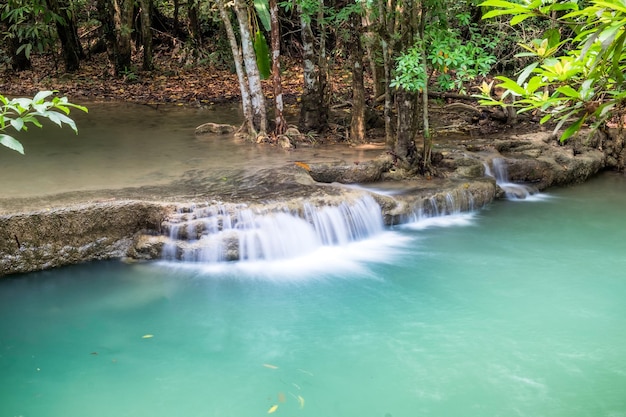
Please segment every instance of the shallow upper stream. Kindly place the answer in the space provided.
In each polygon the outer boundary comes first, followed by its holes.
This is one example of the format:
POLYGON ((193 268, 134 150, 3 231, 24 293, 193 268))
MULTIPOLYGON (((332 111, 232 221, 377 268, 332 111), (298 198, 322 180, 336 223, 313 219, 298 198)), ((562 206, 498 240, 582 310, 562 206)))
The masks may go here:
POLYGON ((272 262, 261 261, 204 265, 160 262, 128 265, 118 262, 95 263, 0 279, 0 416, 131 417, 208 416, 331 416, 352 417, 449 416, 608 417, 626 416, 626 245, 623 209, 626 205, 626 177, 607 173, 582 186, 550 191, 544 198, 529 202, 499 201, 478 212, 413 223, 383 231, 366 240, 319 250, 301 258, 272 262))
POLYGON ((116 197, 116 191, 133 186, 140 193, 140 187, 169 185, 181 180, 191 181, 200 178, 217 182, 231 178, 234 172, 252 177, 257 169, 281 166, 298 161, 334 161, 345 159, 374 157, 381 153, 380 149, 359 151, 343 146, 315 146, 315 138, 311 137, 311 142, 292 151, 286 151, 270 145, 257 146, 235 142, 231 135, 194 135, 195 127, 206 122, 225 123, 238 126, 242 118, 237 107, 223 106, 212 109, 195 109, 167 106, 153 107, 142 105, 118 103, 90 104, 88 115, 77 110, 71 113, 79 130, 78 136, 68 127, 60 128, 51 124, 44 129, 31 127, 27 134, 15 135, 23 142, 26 154, 22 156, 3 147, 0 151, 0 175, 3 179, 0 188, 0 208, 10 209, 11 202, 2 199, 22 199, 65 193, 98 191, 101 198, 116 197))

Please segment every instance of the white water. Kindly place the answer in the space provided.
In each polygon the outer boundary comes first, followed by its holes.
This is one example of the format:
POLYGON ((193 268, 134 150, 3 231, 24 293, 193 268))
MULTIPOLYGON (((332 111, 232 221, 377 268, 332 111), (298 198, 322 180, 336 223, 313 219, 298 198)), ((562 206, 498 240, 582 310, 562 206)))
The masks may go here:
POLYGON ((506 198, 513 201, 526 200, 542 200, 545 196, 541 194, 534 188, 528 185, 515 183, 509 180, 508 171, 505 158, 495 158, 492 160, 493 168, 493 172, 487 164, 485 164, 485 175, 492 177, 496 179, 496 184, 505 192, 506 198))
POLYGON ((214 206, 197 208, 188 213, 181 214, 180 218, 171 225, 169 235, 170 241, 164 248, 164 258, 169 261, 178 259, 188 262, 212 263, 235 259, 248 262, 286 260, 302 257, 324 248, 341 248, 353 242, 361 241, 369 237, 380 234, 384 231, 381 208, 372 197, 367 196, 350 203, 345 202, 337 206, 316 207, 303 201, 301 215, 285 210, 261 212, 245 207, 214 206), (238 257, 232 254, 238 252, 238 257))

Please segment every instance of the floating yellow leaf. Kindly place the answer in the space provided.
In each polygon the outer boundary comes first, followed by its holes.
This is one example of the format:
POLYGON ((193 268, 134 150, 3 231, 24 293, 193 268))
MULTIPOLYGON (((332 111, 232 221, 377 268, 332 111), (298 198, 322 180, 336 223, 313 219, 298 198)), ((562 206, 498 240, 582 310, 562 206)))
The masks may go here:
POLYGON ((278 369, 278 366, 277 366, 270 364, 264 363, 263 366, 270 369, 278 369))
POLYGON ((143 335, 142 338, 145 339, 153 338, 155 336, 151 334, 145 334, 147 335, 143 335))
POLYGON ((306 171, 310 171, 311 170, 310 166, 306 163, 298 161, 297 160, 294 164, 306 170, 306 171))
POLYGON ((297 398, 301 409, 304 408, 305 401, 303 397, 299 395, 298 396, 297 398))
POLYGON ((267 413, 269 414, 273 413, 278 409, 278 405, 272 405, 274 406, 270 407, 267 413))

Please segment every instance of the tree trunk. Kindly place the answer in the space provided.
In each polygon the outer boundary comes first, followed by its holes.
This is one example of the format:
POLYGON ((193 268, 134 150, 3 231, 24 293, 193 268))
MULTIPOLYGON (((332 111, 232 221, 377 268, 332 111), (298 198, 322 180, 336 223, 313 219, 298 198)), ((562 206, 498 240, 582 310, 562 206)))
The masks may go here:
POLYGON ((283 103, 283 97, 280 62, 280 30, 277 0, 269 0, 271 23, 271 37, 272 59, 272 77, 274 92, 275 104, 274 111, 275 125, 274 132, 277 136, 285 132, 287 125, 283 113, 284 106, 283 103))
POLYGON ((131 40, 133 17, 133 8, 134 4, 132 0, 98 0, 98 9, 105 34, 107 42, 107 48, 110 60, 113 65, 115 75, 118 76, 130 70, 132 61, 131 40))
POLYGON ((66 72, 74 72, 80 69, 80 59, 86 58, 79 40, 74 15, 70 9, 70 3, 65 0, 46 0, 48 8, 52 13, 56 14, 62 18, 64 22, 55 21, 58 36, 61 43, 63 58, 66 72))
POLYGON ((151 25, 151 14, 152 0, 139 0, 141 23, 141 34, 143 50, 143 64, 142 66, 144 71, 149 71, 153 70, 153 49, 152 47, 153 43, 151 25))
POLYGON ((416 97, 414 93, 399 88, 396 95, 397 113, 397 137, 395 147, 395 155, 400 160, 402 165, 407 168, 414 165, 416 154, 416 149, 414 140, 416 129, 416 105, 416 97))
POLYGON ((305 15, 301 6, 299 6, 300 16, 302 45, 303 51, 303 76, 304 80, 303 91, 301 99, 300 125, 303 130, 308 131, 321 131, 324 127, 325 121, 323 115, 325 111, 323 108, 323 94, 319 80, 319 67, 316 66, 315 39, 310 23, 310 19, 305 15))
POLYGON ((231 22, 229 13, 226 11, 225 0, 217 0, 217 4, 220 12, 220 15, 224 24, 228 39, 230 44, 240 88, 244 120, 244 125, 247 126, 248 134, 256 137, 257 133, 255 127, 249 88, 244 70, 243 57, 234 31, 231 22))
POLYGON ((249 25, 250 18, 247 6, 244 0, 235 0, 234 6, 239 25, 243 59, 245 69, 248 82, 252 107, 254 125, 260 134, 267 134, 267 116, 265 104, 265 98, 262 89, 260 74, 258 68, 249 25))
POLYGON ((188 8, 189 26, 189 30, 192 38, 199 46, 202 42, 200 23, 198 13, 198 0, 188 0, 188 8))
POLYGON ((359 14, 353 13, 350 19, 351 42, 352 48, 350 52, 352 60, 352 105, 350 131, 350 143, 363 143, 365 139, 365 94, 364 81, 363 58, 363 50, 360 33, 361 19, 359 14))
MULTIPOLYGON (((422 174, 429 174, 432 170, 431 162, 432 148, 432 140, 429 125, 428 98, 428 79, 426 79, 422 93, 422 103, 421 107, 422 111, 423 146, 422 153, 422 157, 420 163, 420 170, 422 174)), ((421 55, 424 74, 428 74, 428 65, 426 49, 426 41, 424 36, 426 17, 427 19, 427 9, 426 5, 422 0, 420 23, 418 31, 421 42, 421 55)))
POLYGON ((270 15, 272 30, 272 82, 274 85, 274 119, 276 123, 274 127, 274 133, 281 136, 287 128, 287 123, 283 114, 284 105, 283 104, 283 86, 280 74, 280 23, 278 19, 278 4, 276 0, 269 0, 270 10, 270 15))
POLYGON ((390 85, 392 68, 394 59, 392 55, 394 48, 390 44, 396 32, 397 20, 396 21, 397 5, 395 0, 387 0, 389 1, 378 0, 378 26, 380 41, 380 47, 383 60, 384 80, 385 78, 384 89, 384 110, 385 132, 385 140, 386 144, 389 149, 395 149, 396 137, 395 139, 392 120, 393 108, 393 98, 390 85))

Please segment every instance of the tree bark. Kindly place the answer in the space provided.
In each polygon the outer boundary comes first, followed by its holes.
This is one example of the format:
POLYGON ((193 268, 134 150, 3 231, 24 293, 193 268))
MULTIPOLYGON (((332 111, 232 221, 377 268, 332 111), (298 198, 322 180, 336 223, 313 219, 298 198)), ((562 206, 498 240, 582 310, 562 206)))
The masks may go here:
POLYGON ((133 14, 133 8, 134 4, 132 0, 98 0, 97 4, 107 43, 107 49, 111 63, 113 64, 115 76, 118 76, 126 72, 131 70, 132 58, 131 41, 133 14))
POLYGON ((199 46, 202 42, 200 23, 198 13, 198 0, 188 0, 188 8, 189 26, 189 30, 192 38, 199 46))
POLYGON ((252 103, 251 101, 249 87, 244 70, 243 57, 233 28, 231 23, 230 16, 226 9, 225 0, 217 0, 217 4, 223 21, 233 56, 235 68, 239 83, 242 101, 242 106, 244 118, 244 125, 247 126, 248 134, 256 136, 257 134, 254 124, 253 117, 252 103))
POLYGON ((320 70, 316 63, 315 38, 311 27, 310 16, 306 16, 301 6, 299 6, 303 55, 303 76, 304 82, 301 100, 300 127, 306 131, 321 131, 325 126, 325 120, 324 115, 326 111, 323 104, 323 93, 320 83, 320 70))
MULTIPOLYGON (((423 141, 422 157, 420 161, 420 170, 422 174, 427 174, 431 172, 432 168, 431 164, 432 146, 432 139, 429 126, 428 97, 428 78, 424 84, 424 88, 421 94, 422 98, 422 103, 421 107, 422 111, 422 119, 423 141)), ((428 74, 428 65, 426 49, 426 41, 424 37, 425 25, 427 14, 427 9, 426 4, 422 0, 420 23, 418 31, 421 42, 421 55, 424 74, 428 74)))
POLYGON ((353 143, 363 143, 365 139, 365 92, 364 81, 363 58, 363 48, 360 35, 361 19, 359 14, 353 13, 350 19, 351 42, 352 48, 350 52, 352 60, 352 103, 350 133, 350 141, 353 143))
POLYGON ((152 0, 139 0, 141 23, 141 34, 143 50, 143 64, 142 66, 144 71, 149 71, 153 70, 153 49, 152 47, 153 43, 151 25, 151 14, 152 0))
POLYGON ((85 58, 85 54, 80 43, 77 32, 74 15, 70 9, 71 2, 65 0, 45 0, 49 10, 63 19, 63 21, 55 20, 55 24, 58 36, 61 43, 62 53, 66 72, 74 72, 79 70, 80 66, 80 60, 85 58))
POLYGON ((414 165, 416 154, 416 149, 414 140, 416 129, 416 105, 416 97, 414 93, 399 88, 396 95, 397 115, 397 122, 395 150, 395 154, 404 166, 408 168, 414 165))
POLYGON ((265 104, 265 98, 262 89, 260 74, 258 68, 249 25, 250 18, 247 6, 243 0, 235 0, 234 8, 239 25, 243 60, 249 87, 253 116, 253 123, 259 134, 267 134, 267 116, 265 104))
POLYGON ((283 113, 284 107, 283 100, 283 96, 280 61, 280 29, 278 13, 278 7, 277 0, 269 0, 271 24, 271 37, 272 59, 272 79, 273 83, 275 104, 274 109, 275 115, 274 113, 275 125, 274 132, 277 136, 285 132, 287 125, 283 113))

